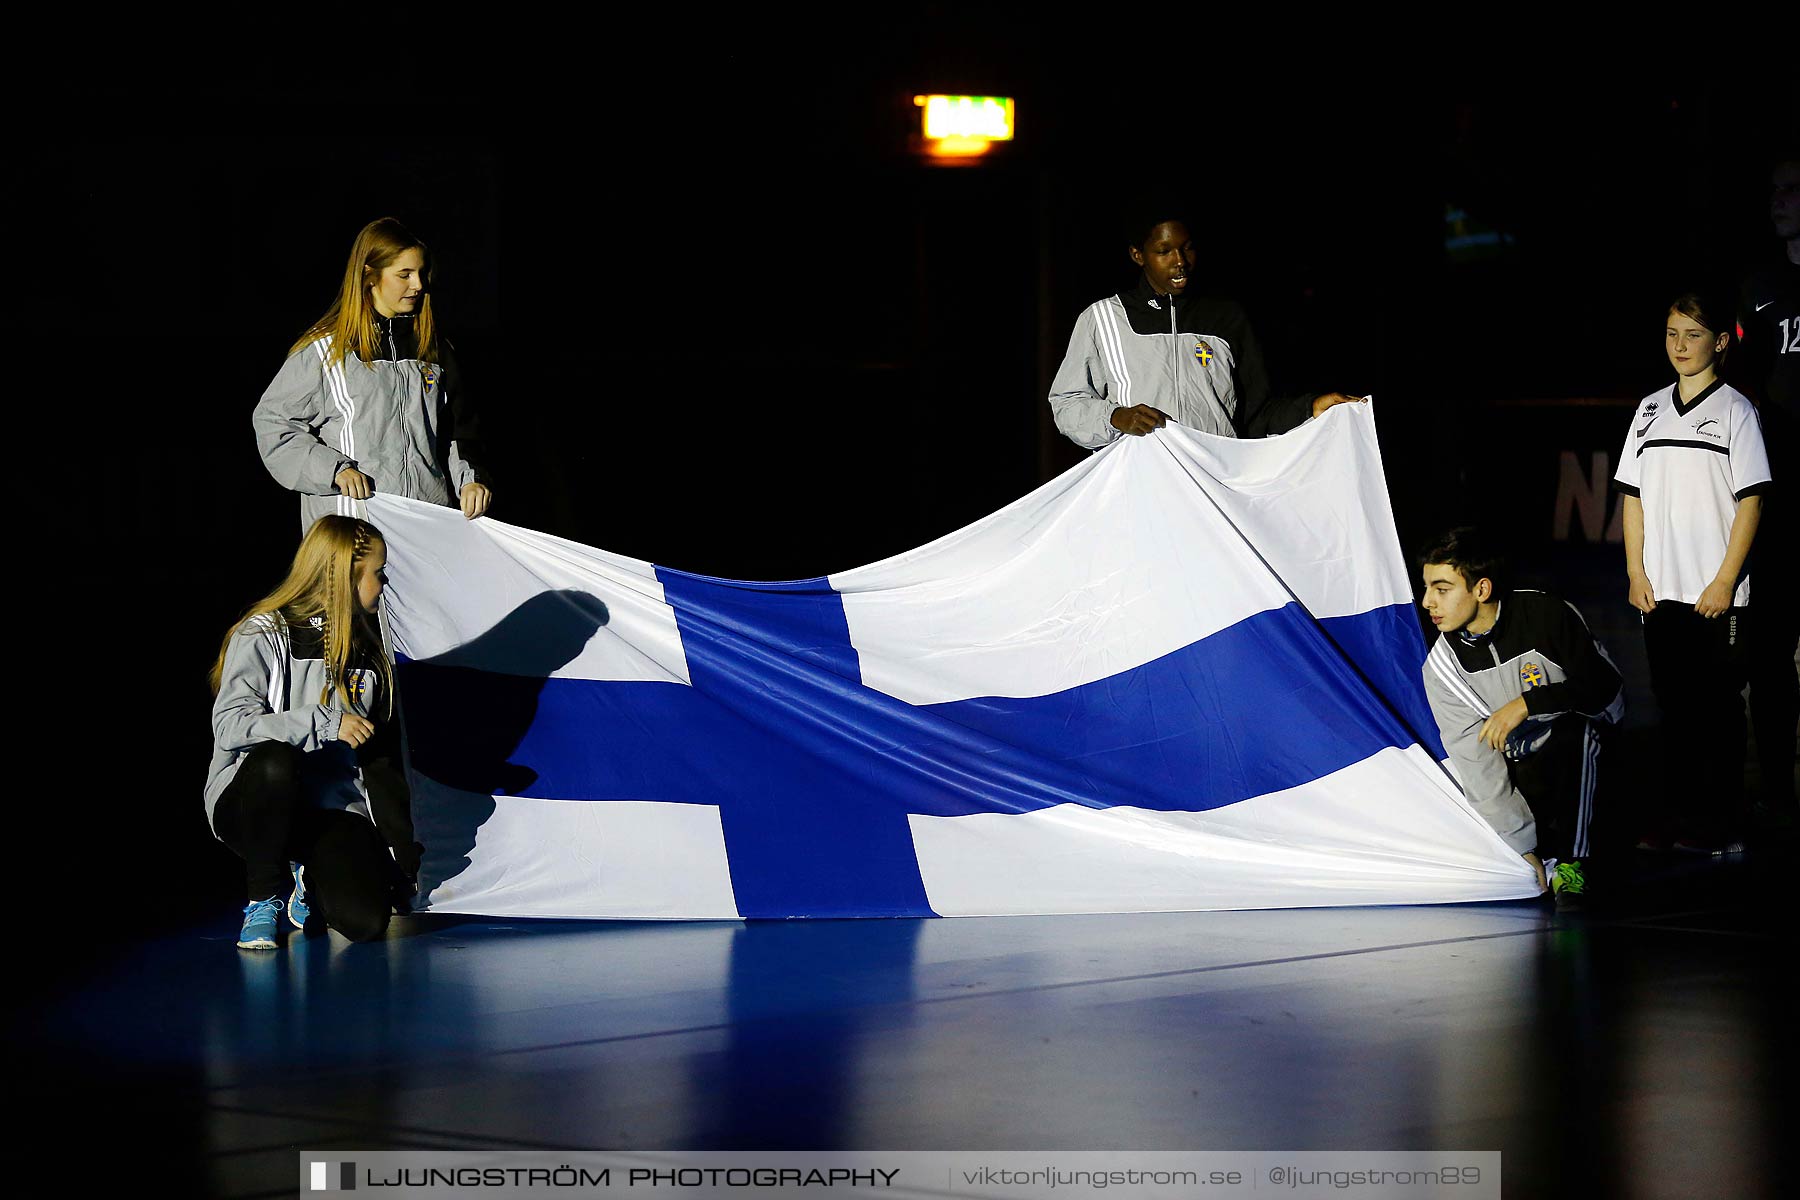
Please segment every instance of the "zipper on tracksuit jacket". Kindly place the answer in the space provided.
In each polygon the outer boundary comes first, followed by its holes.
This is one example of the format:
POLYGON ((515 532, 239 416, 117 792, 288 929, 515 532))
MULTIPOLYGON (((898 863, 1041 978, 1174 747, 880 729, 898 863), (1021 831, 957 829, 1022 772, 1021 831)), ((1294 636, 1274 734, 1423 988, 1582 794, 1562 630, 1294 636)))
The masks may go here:
POLYGON ((1175 299, 1173 295, 1168 298, 1172 352, 1173 356, 1172 364, 1173 376, 1172 382, 1174 395, 1179 408, 1181 399, 1181 348, 1178 335, 1175 299))
MULTIPOLYGON (((402 452, 396 465, 402 479, 406 494, 417 494, 419 490, 417 475, 410 468, 410 456, 402 452)), ((385 319, 380 325, 386 335, 388 361, 398 365, 400 361, 395 330, 398 316, 385 319)), ((403 416, 401 422, 403 436, 406 426, 406 420, 403 416)), ((415 343, 415 358, 418 349, 415 343)), ((415 335, 416 342, 416 327, 413 327, 415 335)))

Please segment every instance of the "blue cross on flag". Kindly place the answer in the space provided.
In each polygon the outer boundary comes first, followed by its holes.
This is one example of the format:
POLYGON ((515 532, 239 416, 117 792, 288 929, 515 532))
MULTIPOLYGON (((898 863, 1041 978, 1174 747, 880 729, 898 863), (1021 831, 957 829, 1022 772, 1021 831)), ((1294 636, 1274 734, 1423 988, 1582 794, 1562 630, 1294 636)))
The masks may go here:
POLYGON ((1424 652, 1384 485, 1370 405, 1344 405, 1282 437, 1240 442, 1174 426, 1118 442, 989 518, 894 559, 818 579, 764 584, 691 575, 443 507, 376 495, 368 513, 388 538, 387 614, 398 658, 426 895, 432 910, 532 917, 701 918, 1066 913, 1464 901, 1535 895, 1533 872, 1470 809, 1445 771, 1419 676, 1424 652))

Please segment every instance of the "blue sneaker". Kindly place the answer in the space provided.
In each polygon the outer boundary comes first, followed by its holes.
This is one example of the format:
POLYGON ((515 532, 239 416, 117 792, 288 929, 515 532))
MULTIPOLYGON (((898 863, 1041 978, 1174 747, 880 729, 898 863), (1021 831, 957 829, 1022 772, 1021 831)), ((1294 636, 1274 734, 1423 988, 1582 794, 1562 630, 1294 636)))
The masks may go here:
POLYGON ((295 885, 286 906, 289 919, 295 928, 304 930, 305 926, 310 914, 304 880, 304 864, 291 864, 295 885))
POLYGON ((277 896, 246 904, 244 911, 244 919, 237 944, 240 949, 275 949, 279 916, 285 903, 277 896))

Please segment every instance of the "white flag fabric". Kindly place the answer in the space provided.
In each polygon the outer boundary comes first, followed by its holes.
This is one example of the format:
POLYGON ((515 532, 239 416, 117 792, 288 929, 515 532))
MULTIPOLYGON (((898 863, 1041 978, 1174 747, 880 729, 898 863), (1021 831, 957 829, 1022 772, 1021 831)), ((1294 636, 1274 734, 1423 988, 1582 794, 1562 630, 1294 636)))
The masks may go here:
POLYGON ((1281 437, 1238 441, 1174 426, 1118 442, 996 514, 915 551, 827 578, 763 584, 695 576, 443 507, 376 495, 367 513, 388 539, 387 617, 398 658, 425 897, 433 910, 506 916, 643 919, 1085 913, 1474 901, 1535 895, 1534 873, 1468 806, 1446 773, 1419 676, 1424 652, 1385 488, 1370 404, 1343 405, 1281 437))

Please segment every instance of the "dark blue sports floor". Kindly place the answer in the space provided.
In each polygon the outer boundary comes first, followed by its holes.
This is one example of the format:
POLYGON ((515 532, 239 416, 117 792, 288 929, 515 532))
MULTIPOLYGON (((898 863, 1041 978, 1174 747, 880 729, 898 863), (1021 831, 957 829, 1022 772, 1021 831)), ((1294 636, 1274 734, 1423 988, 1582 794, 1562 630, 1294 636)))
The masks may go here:
POLYGON ((1791 856, 1703 864, 1638 857, 1604 906, 1569 915, 1535 903, 1121 916, 755 923, 550 923, 419 916, 398 919, 384 944, 294 934, 278 952, 238 952, 235 914, 118 946, 34 1001, 14 1024, 15 1095, 28 1103, 27 1144, 47 1163, 62 1149, 102 1164, 146 1163, 193 1195, 291 1195, 299 1149, 442 1148, 815 1149, 1501 1149, 1508 1196, 1562 1191, 1659 1196, 1774 1194, 1778 1168, 1792 1171, 1795 1030, 1785 970, 1792 953, 1791 856))

